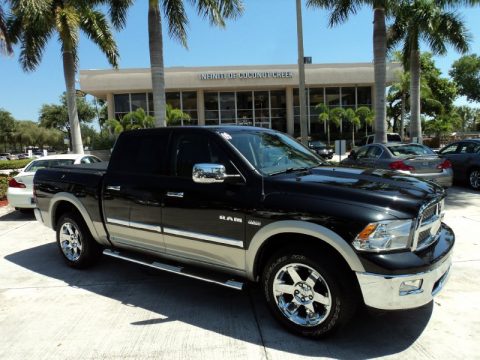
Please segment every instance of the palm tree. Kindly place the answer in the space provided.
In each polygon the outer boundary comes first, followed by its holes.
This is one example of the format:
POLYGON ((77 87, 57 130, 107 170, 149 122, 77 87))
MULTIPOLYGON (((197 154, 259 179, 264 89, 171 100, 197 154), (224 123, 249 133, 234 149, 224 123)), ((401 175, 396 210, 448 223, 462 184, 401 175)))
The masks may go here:
POLYGON ((340 129, 340 133, 342 133, 342 124, 343 120, 345 117, 345 111, 342 107, 337 107, 330 110, 330 114, 329 119, 330 117, 330 122, 335 126, 340 129))
MULTIPOLYGON (((167 125, 166 116, 165 85, 164 74, 163 49, 162 20, 159 0, 148 0, 148 25, 149 43, 153 98, 155 121, 157 127, 163 127, 167 125)), ((225 19, 233 19, 242 14, 243 10, 242 0, 190 0, 189 2, 196 6, 198 15, 209 19, 210 23, 217 26, 225 27, 225 19)), ((164 14, 168 23, 169 35, 173 38, 178 40, 185 47, 187 47, 187 31, 188 19, 183 0, 170 0, 161 2, 164 14)))
POLYGON ((173 126, 182 124, 182 121, 185 120, 189 121, 191 119, 190 115, 184 112, 180 109, 174 108, 169 104, 167 104, 166 107, 166 119, 167 125, 169 125, 173 126))
POLYGON ((330 111, 329 107, 322 103, 315 105, 315 108, 319 113, 318 117, 319 121, 325 124, 327 131, 327 140, 329 146, 330 144, 330 123, 329 125, 330 117, 330 111))
POLYGON ((308 0, 307 3, 310 6, 323 8, 331 10, 329 26, 334 26, 345 22, 350 15, 355 15, 362 6, 366 5, 372 7, 374 14, 373 40, 374 58, 375 96, 375 142, 384 143, 387 141, 386 128, 386 58, 387 41, 386 18, 395 6, 396 1, 392 0, 308 0))
POLYGON ((52 36, 56 34, 61 45, 64 75, 66 86, 68 113, 72 139, 72 152, 77 153, 83 153, 83 149, 75 95, 75 75, 78 64, 78 54, 79 32, 83 32, 99 47, 113 67, 117 67, 119 55, 117 47, 113 37, 111 26, 104 14, 96 8, 103 6, 108 6, 111 20, 115 28, 120 29, 125 25, 126 11, 132 0, 88 0, 80 1, 40 0, 32 1, 10 0, 12 16, 9 20, 9 30, 12 41, 21 43, 20 56, 20 63, 25 71, 34 71, 41 61, 44 49, 52 36))
POLYGON ((478 1, 450 1, 428 0, 415 0, 413 1, 403 1, 399 2, 394 23, 389 28, 388 44, 389 48, 402 44, 402 60, 405 68, 409 70, 411 75, 410 86, 410 108, 411 112, 410 129, 411 138, 417 138, 418 142, 422 143, 422 134, 420 114, 420 41, 427 43, 432 52, 437 55, 443 55, 447 53, 447 44, 452 46, 460 53, 468 52, 470 36, 463 21, 456 13, 449 11, 453 6, 478 3, 478 1))
POLYGON ((361 107, 360 107, 356 110, 356 114, 360 121, 360 123, 364 123, 365 125, 365 136, 368 136, 368 128, 369 124, 371 126, 373 122, 374 118, 374 113, 369 107, 363 106, 361 107))
POLYGON ((131 130, 143 129, 148 128, 153 128, 155 124, 154 117, 146 114, 143 108, 139 108, 127 114, 118 120, 116 119, 110 119, 105 121, 104 126, 109 130, 111 134, 117 135, 124 131, 131 130))
POLYGON ((0 6, 0 52, 8 54, 12 54, 13 50, 11 44, 11 43, 7 35, 8 35, 6 20, 5 13, 3 9, 1 3, 0 6))
POLYGON ((357 125, 357 127, 361 125, 360 119, 354 110, 350 108, 346 109, 344 114, 345 120, 347 120, 351 125, 352 123, 352 147, 354 146, 355 142, 355 135, 354 137, 355 132, 355 128, 357 125))

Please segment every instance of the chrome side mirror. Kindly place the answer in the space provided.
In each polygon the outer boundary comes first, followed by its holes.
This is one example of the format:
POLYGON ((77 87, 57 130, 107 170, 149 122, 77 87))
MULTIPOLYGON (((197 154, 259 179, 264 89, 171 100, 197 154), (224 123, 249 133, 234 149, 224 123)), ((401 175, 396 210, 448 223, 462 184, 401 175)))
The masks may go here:
POLYGON ((224 165, 218 164, 199 163, 193 166, 192 174, 192 178, 195 183, 211 184, 212 183, 222 183, 228 178, 236 177, 240 177, 240 175, 227 175, 226 170, 224 165))

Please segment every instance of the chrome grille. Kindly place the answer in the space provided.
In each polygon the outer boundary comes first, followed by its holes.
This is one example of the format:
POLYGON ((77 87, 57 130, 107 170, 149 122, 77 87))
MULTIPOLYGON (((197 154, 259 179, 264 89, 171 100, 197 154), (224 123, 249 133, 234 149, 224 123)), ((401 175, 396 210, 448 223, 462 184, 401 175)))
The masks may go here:
POLYGON ((430 203, 420 210, 417 223, 417 227, 415 232, 412 250, 421 250, 429 246, 437 240, 441 227, 441 221, 443 216, 444 200, 442 200, 430 203))

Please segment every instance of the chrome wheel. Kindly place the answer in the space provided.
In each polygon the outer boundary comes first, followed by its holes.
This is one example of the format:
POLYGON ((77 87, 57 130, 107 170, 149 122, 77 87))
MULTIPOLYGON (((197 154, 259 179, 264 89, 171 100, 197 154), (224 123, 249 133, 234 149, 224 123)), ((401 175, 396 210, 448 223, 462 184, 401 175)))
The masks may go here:
POLYGON ((479 189, 480 187, 480 170, 476 169, 470 172, 470 174, 469 178, 470 184, 473 189, 479 189))
POLYGON ((279 309, 286 318, 297 325, 311 327, 319 325, 327 318, 330 313, 332 305, 332 298, 330 289, 324 278, 314 269, 307 265, 299 263, 291 263, 284 266, 277 272, 273 281, 273 296, 279 309))
POLYGON ((59 233, 59 241, 61 249, 66 258, 71 261, 76 261, 80 258, 82 251, 82 237, 77 227, 74 223, 68 222, 62 223, 59 233))

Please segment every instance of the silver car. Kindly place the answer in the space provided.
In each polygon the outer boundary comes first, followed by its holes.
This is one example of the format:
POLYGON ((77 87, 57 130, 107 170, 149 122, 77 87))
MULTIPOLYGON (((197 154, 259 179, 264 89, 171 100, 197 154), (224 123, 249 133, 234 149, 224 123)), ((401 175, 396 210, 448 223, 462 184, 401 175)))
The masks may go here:
POLYGON ((370 168, 395 170, 403 174, 409 175, 427 180, 433 181, 444 187, 448 187, 452 186, 453 176, 452 165, 449 160, 441 157, 429 148, 419 144, 369 144, 351 152, 348 158, 341 162, 342 165, 356 166, 370 168))

